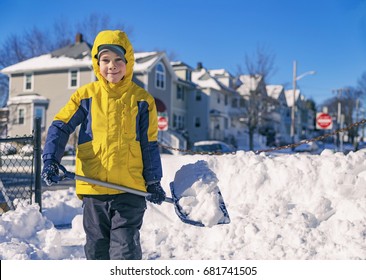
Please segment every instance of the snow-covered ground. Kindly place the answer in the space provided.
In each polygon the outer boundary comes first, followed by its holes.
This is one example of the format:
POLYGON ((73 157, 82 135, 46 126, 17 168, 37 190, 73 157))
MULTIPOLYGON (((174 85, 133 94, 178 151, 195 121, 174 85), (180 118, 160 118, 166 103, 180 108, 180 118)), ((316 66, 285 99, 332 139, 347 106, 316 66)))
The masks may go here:
MULTIPOLYGON (((164 203, 160 206, 148 204, 141 233, 143 259, 148 260, 314 260, 366 260, 366 152, 363 150, 346 155, 324 150, 321 155, 312 155, 298 154, 273 156, 241 151, 234 155, 208 156, 200 155, 162 156, 164 175, 162 185, 170 197, 169 183, 173 181, 178 170, 180 178, 192 178, 194 168, 181 168, 204 160, 218 180, 217 185, 220 189, 232 223, 205 227, 197 227, 182 222, 176 215, 172 204, 164 203)), ((85 259, 83 248, 85 237, 82 226, 82 202, 75 197, 74 188, 65 190, 47 191, 43 193, 43 213, 39 213, 38 205, 18 206, 15 211, 8 211, 0 217, 0 260, 36 259, 49 260, 85 259), (57 226, 71 223, 71 227, 63 228, 57 226)))

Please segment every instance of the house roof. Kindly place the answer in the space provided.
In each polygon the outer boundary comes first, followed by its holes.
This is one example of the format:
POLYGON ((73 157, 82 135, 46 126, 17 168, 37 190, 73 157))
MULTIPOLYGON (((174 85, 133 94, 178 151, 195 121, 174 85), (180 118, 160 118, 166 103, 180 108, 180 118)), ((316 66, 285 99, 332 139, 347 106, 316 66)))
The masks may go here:
POLYGON ((186 68, 190 70, 193 70, 193 67, 192 67, 186 63, 181 61, 173 61, 175 62, 171 62, 172 67, 177 69, 182 68, 186 68))
POLYGON ((29 59, 7 67, 1 70, 2 73, 10 75, 10 74, 30 72, 36 71, 53 70, 69 68, 91 67, 92 62, 91 57, 91 48, 92 46, 85 42, 78 41, 74 44, 61 48, 50 53, 29 59))
POLYGON ((47 98, 36 93, 22 93, 10 98, 7 105, 18 104, 34 103, 43 104, 48 104, 49 102, 49 100, 47 98))
POLYGON ((257 89, 262 79, 262 76, 258 75, 253 76, 251 75, 240 75, 239 78, 240 83, 241 83, 237 90, 242 95, 249 95, 250 93, 250 91, 255 90, 257 89))
POLYGON ((63 56, 57 57, 50 54, 47 54, 29 59, 2 69, 1 72, 8 75, 18 73, 32 72, 36 71, 53 70, 69 68, 91 67, 92 62, 90 57, 85 57, 82 59, 74 59, 69 57, 63 56))
POLYGON ((80 42, 73 44, 51 52, 51 56, 56 57, 61 57, 63 56, 75 59, 82 59, 86 57, 87 56, 91 57, 91 52, 92 46, 89 44, 85 42, 80 42))
MULTIPOLYGON (((289 89, 291 90, 287 90, 286 89, 285 94, 287 105, 288 107, 292 107, 294 103, 294 93, 293 89, 289 89)), ((300 91, 301 90, 297 89, 295 91, 295 99, 296 101, 300 98, 298 97, 301 96, 300 91)))
POLYGON ((282 85, 267 85, 266 88, 268 96, 273 97, 271 98, 277 99, 281 96, 280 95, 284 88, 282 85))
MULTIPOLYGON (((5 68, 0 71, 4 74, 10 74, 49 70, 62 69, 86 67, 92 68, 92 60, 86 48, 86 43, 79 43, 78 47, 72 48, 66 47, 51 53, 32 58, 5 68), (81 58, 74 58, 76 57, 83 57, 81 58)), ((142 52, 140 53, 135 53, 135 59, 134 72, 138 72, 149 71, 154 66, 156 62, 164 56, 164 54, 160 52, 142 52)))
POLYGON ((140 53, 135 53, 135 59, 134 72, 141 72, 150 70, 160 58, 162 54, 163 53, 157 52, 138 52, 140 53))
POLYGON ((222 83, 216 78, 211 75, 209 71, 204 68, 202 68, 196 70, 192 72, 192 81, 198 85, 202 88, 210 88, 215 89, 219 91, 223 90, 228 91, 235 92, 234 90, 226 86, 222 83))

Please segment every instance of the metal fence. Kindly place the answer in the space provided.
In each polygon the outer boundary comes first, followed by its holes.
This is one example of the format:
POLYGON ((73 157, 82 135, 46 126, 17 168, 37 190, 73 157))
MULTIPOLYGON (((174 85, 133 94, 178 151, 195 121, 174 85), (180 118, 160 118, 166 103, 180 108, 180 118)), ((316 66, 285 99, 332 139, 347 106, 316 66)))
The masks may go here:
POLYGON ((23 206, 34 203, 38 203, 42 208, 41 201, 41 182, 40 178, 41 158, 41 147, 40 143, 41 139, 41 134, 40 119, 35 119, 33 135, 27 136, 0 139, 1 154, 0 155, 0 213, 10 210, 14 210, 19 205, 23 205, 23 206))

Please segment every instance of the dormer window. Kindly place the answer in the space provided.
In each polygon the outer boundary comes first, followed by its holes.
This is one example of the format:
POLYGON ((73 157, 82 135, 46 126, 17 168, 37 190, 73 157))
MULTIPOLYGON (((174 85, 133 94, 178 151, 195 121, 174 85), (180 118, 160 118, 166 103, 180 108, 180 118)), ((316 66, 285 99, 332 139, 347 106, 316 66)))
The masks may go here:
POLYGON ((32 91, 33 89, 33 75, 32 73, 28 73, 24 75, 24 91, 32 91))
POLYGON ((161 89, 165 89, 165 83, 166 77, 165 68, 163 64, 162 63, 158 63, 156 67, 156 73, 155 82, 156 88, 161 89))

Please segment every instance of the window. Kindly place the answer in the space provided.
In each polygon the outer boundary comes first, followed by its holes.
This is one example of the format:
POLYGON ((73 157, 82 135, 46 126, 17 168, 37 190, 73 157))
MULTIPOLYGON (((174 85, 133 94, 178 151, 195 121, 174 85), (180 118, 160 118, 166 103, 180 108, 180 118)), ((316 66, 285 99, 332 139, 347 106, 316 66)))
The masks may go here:
POLYGON ((177 85, 177 98, 178 100, 182 100, 183 102, 184 98, 184 87, 181 85, 177 85))
POLYGON ((186 79, 187 81, 191 81, 191 71, 187 70, 186 73, 186 79))
POLYGON ((201 101, 202 98, 201 93, 200 91, 196 91, 196 101, 201 101))
POLYGON ((18 111, 18 124, 21 125, 25 123, 25 109, 23 108, 19 108, 18 111))
POLYGON ((173 127, 176 128, 177 126, 177 115, 175 114, 173 114, 173 127))
POLYGON ((43 107, 36 106, 35 109, 35 118, 40 118, 41 120, 41 127, 45 127, 45 108, 43 107))
POLYGON ((24 79, 24 90, 27 91, 32 91, 33 89, 33 74, 27 73, 29 74, 25 74, 24 79))
POLYGON ((179 116, 178 119, 178 129, 183 130, 184 128, 184 116, 179 116))
POLYGON ((158 63, 156 67, 156 75, 155 82, 156 88, 163 89, 165 89, 165 81, 166 77, 165 72, 165 68, 162 63, 158 63))
POLYGON ((239 99, 235 98, 232 100, 232 107, 234 108, 238 108, 238 100, 239 99))
POLYGON ((201 122, 199 117, 195 117, 195 119, 194 123, 195 127, 198 127, 196 128, 201 127, 201 122))
POLYGON ((79 71, 77 70, 70 70, 69 73, 69 88, 75 88, 79 86, 79 71))

